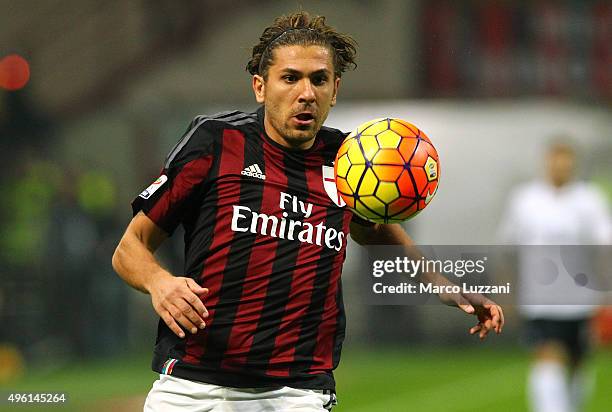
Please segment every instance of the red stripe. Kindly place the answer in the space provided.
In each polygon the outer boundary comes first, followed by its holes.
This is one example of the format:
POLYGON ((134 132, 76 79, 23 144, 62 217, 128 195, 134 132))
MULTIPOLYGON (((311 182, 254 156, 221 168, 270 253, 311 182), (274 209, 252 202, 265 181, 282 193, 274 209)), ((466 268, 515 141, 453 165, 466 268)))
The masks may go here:
MULTIPOLYGON (((275 251, 279 239, 257 234, 248 263, 247 276, 244 283, 242 294, 230 335, 226 356, 222 364, 224 368, 234 368, 245 363, 253 342, 254 335, 259 321, 264 304, 275 255, 275 251)), ((278 216, 280 192, 286 188, 287 178, 284 171, 274 165, 283 164, 283 154, 269 145, 264 145, 264 161, 266 178, 262 196, 261 213, 278 216)))
MULTIPOLYGON (((325 302, 322 321, 319 327, 316 346, 313 357, 313 361, 309 373, 318 373, 331 370, 333 366, 333 354, 334 344, 337 326, 337 318, 339 311, 337 296, 340 276, 341 274, 347 239, 345 238, 343 247, 339 253, 335 257, 329 279, 328 291, 325 302)), ((343 219, 343 229, 347 229, 351 219, 352 213, 345 209, 343 219)))
POLYGON ((198 185, 207 177, 213 161, 212 156, 204 156, 186 163, 172 181, 169 188, 163 194, 152 208, 146 215, 162 228, 176 227, 182 215, 181 211, 184 210, 184 202, 189 196, 197 185, 198 185))
POLYGON ((204 302, 209 312, 209 316, 206 320, 207 327, 195 335, 188 334, 186 339, 185 354, 182 360, 188 363, 198 363, 206 348, 206 340, 209 328, 214 324, 215 307, 219 299, 219 295, 223 280, 223 276, 228 257, 229 246, 233 240, 234 232, 229 229, 233 212, 232 206, 238 204, 240 196, 240 173, 244 166, 244 150, 245 140, 242 132, 235 130, 224 130, 222 150, 219 162, 219 182, 217 188, 217 211, 214 230, 209 255, 204 263, 200 281, 203 286, 209 289, 209 293, 204 302), (226 176, 235 175, 235 179, 226 176))
MULTIPOLYGON (((275 342, 275 346, 271 356, 267 374, 274 376, 289 376, 289 367, 295 356, 295 346, 299 338, 301 327, 301 320, 307 313, 311 302, 318 259, 324 246, 301 244, 299 250, 293 275, 289 297, 275 342)), ((316 194, 322 186, 322 170, 320 166, 306 168, 306 178, 309 196, 305 201, 313 205, 312 215, 302 221, 316 225, 324 218, 326 209, 314 204, 316 194)), ((321 165, 323 158, 317 158, 312 164, 321 165)))

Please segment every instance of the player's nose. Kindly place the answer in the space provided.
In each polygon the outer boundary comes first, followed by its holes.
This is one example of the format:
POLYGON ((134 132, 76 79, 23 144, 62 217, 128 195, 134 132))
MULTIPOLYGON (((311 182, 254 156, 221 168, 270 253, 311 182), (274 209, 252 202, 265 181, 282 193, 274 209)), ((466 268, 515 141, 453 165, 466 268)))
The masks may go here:
POLYGON ((311 79, 303 79, 300 85, 300 89, 299 100, 300 103, 312 103, 315 101, 315 97, 314 88, 310 80, 311 79))

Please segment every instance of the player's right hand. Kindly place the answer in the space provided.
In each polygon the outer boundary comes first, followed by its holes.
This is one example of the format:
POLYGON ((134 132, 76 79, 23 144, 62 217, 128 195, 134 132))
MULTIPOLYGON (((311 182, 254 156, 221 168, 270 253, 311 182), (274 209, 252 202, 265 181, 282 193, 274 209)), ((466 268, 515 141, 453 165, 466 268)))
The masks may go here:
POLYGON ((200 286, 193 279, 185 277, 176 277, 166 273, 160 276, 156 276, 151 282, 148 289, 151 296, 153 306, 158 315, 162 318, 168 327, 179 337, 184 338, 185 334, 184 330, 191 332, 193 334, 197 333, 199 329, 203 329, 206 324, 204 319, 208 316, 208 312, 201 299, 208 293, 208 289, 200 286))

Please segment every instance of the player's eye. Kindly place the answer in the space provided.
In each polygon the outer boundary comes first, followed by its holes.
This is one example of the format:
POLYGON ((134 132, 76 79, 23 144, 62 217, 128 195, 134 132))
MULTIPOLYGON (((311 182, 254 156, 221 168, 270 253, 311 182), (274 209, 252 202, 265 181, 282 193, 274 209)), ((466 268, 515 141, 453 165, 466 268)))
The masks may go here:
POLYGON ((327 76, 315 76, 312 81, 314 85, 319 86, 324 84, 327 80, 327 76))
POLYGON ((297 76, 289 74, 282 76, 282 79, 289 83, 293 83, 293 82, 297 81, 297 76))

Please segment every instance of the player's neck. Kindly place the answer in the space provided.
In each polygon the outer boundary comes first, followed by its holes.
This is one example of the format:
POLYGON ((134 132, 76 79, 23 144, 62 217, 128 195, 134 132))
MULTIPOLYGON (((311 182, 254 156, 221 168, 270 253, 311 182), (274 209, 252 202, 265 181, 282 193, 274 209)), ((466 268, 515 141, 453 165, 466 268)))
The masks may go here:
POLYGON ((270 139, 282 146, 288 149, 293 150, 307 150, 311 148, 315 142, 315 138, 310 139, 306 141, 302 141, 294 139, 289 139, 280 134, 276 128, 270 123, 266 116, 264 119, 264 126, 265 132, 270 139))

